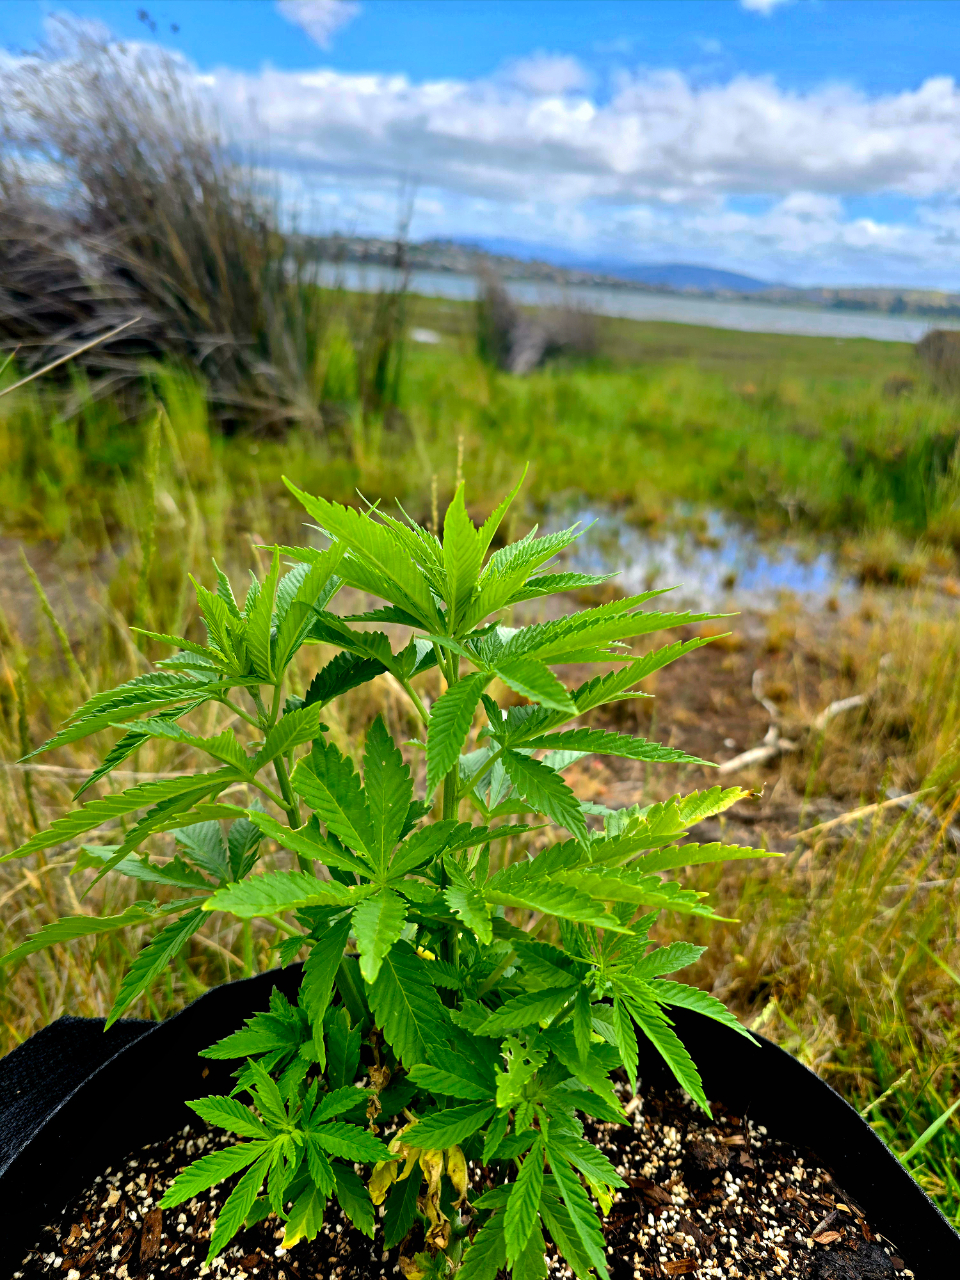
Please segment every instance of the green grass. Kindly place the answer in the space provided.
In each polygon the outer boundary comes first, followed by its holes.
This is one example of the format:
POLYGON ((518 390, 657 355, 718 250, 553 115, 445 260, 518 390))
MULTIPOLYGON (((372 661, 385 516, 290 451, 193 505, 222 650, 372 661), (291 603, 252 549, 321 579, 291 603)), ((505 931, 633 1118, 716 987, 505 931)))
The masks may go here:
POLYGON ((401 498, 421 514, 428 512, 433 475, 442 497, 452 489, 460 441, 478 507, 487 503, 530 460, 529 498, 534 509, 564 494, 577 494, 621 506, 631 520, 659 522, 678 501, 725 509, 770 533, 797 526, 840 537, 888 531, 900 539, 950 549, 960 544, 960 482, 955 455, 958 436, 955 400, 935 394, 914 367, 911 349, 901 344, 731 333, 674 325, 610 321, 604 335, 605 361, 588 366, 553 367, 522 379, 491 371, 472 354, 467 309, 417 299, 413 320, 444 332, 442 345, 406 348, 399 411, 363 415, 355 403, 327 404, 322 427, 294 427, 280 438, 247 435, 224 439, 208 422, 202 389, 171 370, 145 377, 147 409, 132 416, 115 397, 91 398, 79 383, 70 405, 33 386, 0 403, 0 450, 8 461, 0 481, 5 526, 35 537, 93 536, 91 529, 121 527, 141 466, 151 402, 165 403, 204 512, 263 499, 274 509, 285 506, 280 476, 285 470, 304 486, 350 502, 359 488, 369 498, 401 498), (892 399, 883 390, 892 374, 916 379, 912 391, 892 399))
MULTIPOLYGON (((359 414, 341 335, 340 403, 325 408, 322 427, 224 436, 210 424, 204 387, 172 369, 146 373, 138 396, 97 394, 78 379, 71 394, 37 385, 0 400, 0 509, 5 535, 23 539, 69 637, 69 658, 7 543, 0 543, 6 618, 0 617, 0 760, 10 765, 82 701, 78 667, 93 688, 108 687, 145 667, 124 626, 134 620, 160 631, 193 625, 187 571, 209 580, 212 555, 233 575, 256 563, 259 542, 302 538, 301 519, 279 481, 287 473, 299 487, 343 501, 401 497, 417 515, 429 514, 434 478, 441 503, 451 493, 461 453, 475 515, 481 515, 530 459, 527 519, 558 497, 580 495, 618 505, 630 520, 662 522, 678 501, 719 507, 772 534, 793 527, 856 543, 856 555, 875 558, 881 579, 896 565, 950 564, 958 543, 957 404, 928 388, 908 346, 861 341, 742 334, 674 325, 604 322, 602 363, 548 369, 521 380, 493 372, 475 359, 469 307, 414 299, 410 323, 440 331, 441 345, 406 348, 399 413, 359 414), (883 386, 892 375, 914 378, 913 390, 891 399, 883 386), (160 441, 155 485, 146 480, 149 439, 160 441)), ((821 1072, 860 1108, 888 1093, 869 1117, 894 1150, 906 1153, 957 1097, 960 1081, 956 850, 946 833, 958 792, 950 769, 937 783, 941 828, 887 815, 789 865, 736 864, 712 884, 735 924, 695 926, 711 948, 693 977, 821 1072)), ((912 790, 949 756, 960 730, 960 629, 953 615, 907 598, 845 636, 837 662, 846 674, 842 692, 875 690, 881 670, 895 669, 863 719, 833 724, 817 748, 784 762, 784 775, 801 795, 834 795, 850 808, 875 800, 884 781, 912 790)), ((84 941, 37 957, 0 981, 0 1048, 8 1049, 60 1013, 103 1014, 142 938, 129 930, 97 947, 84 941)), ((64 911, 122 908, 125 891, 105 882, 81 905, 82 877, 67 877, 68 858, 27 860, 0 873, 0 949, 64 911)), ((270 963, 268 934, 208 929, 138 1013, 162 1017, 208 986, 270 963)), ((51 772, 0 769, 0 844, 8 848, 65 808, 90 755, 80 745, 56 754, 51 772)), ((954 1220, 960 1222, 960 1128, 954 1115, 915 1155, 910 1165, 954 1220)), ((357 740, 379 707, 398 722, 405 712, 382 679, 352 699, 332 730, 344 747, 357 740)), ((175 769, 177 747, 151 743, 129 766, 142 772, 175 769)), ((837 695, 825 653, 822 703, 837 695)))

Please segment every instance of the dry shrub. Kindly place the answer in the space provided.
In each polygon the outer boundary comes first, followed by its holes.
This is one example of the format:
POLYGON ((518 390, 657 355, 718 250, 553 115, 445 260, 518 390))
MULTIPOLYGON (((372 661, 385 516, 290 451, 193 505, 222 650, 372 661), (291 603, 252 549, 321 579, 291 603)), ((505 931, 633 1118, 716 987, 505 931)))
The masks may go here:
POLYGON ((527 315, 515 304, 498 278, 489 272, 481 277, 481 287, 477 301, 477 347, 481 359, 507 372, 519 375, 529 373, 555 356, 589 360, 599 353, 599 331, 597 317, 591 312, 568 306, 544 309, 534 317, 527 315))
POLYGON ((918 357, 939 389, 946 392, 955 392, 960 390, 960 331, 936 329, 927 333, 921 341, 916 344, 915 350, 918 357))
MULTIPOLYGON (((278 196, 235 156, 210 109, 186 85, 181 64, 171 55, 100 42, 80 28, 61 22, 59 47, 23 62, 2 87, 0 152, 0 346, 21 347, 20 358, 35 366, 136 315, 143 319, 114 343, 99 346, 82 359, 96 373, 136 373, 145 357, 170 357, 201 372, 209 384, 219 420, 229 426, 253 418, 266 429, 295 421, 321 426, 327 342, 333 321, 346 307, 316 286, 316 266, 303 237, 284 234, 278 196)), ((401 289, 378 296, 352 316, 363 408, 380 410, 396 402, 397 352, 404 320, 401 289)))

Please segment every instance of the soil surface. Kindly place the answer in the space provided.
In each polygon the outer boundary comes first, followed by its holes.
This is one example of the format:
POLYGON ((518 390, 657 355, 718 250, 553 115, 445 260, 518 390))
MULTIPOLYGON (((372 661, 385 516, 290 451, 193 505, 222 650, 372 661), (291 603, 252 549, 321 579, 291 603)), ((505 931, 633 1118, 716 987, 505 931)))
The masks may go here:
MULTIPOLYGON (((712 1122, 678 1091, 658 1096, 647 1094, 627 1104, 633 1127, 598 1125, 586 1135, 608 1154, 629 1187, 620 1191, 604 1223, 611 1280, 654 1280, 685 1275, 701 1280, 758 1280, 762 1277, 794 1277, 798 1280, 897 1280, 914 1276, 899 1253, 909 1256, 908 1241, 889 1241, 814 1158, 716 1104, 712 1122)), ((388 1252, 356 1231, 332 1204, 318 1239, 282 1250, 283 1225, 272 1215, 236 1238, 209 1269, 204 1262, 213 1220, 236 1179, 170 1211, 157 1207, 166 1187, 187 1162, 232 1140, 198 1124, 133 1154, 122 1166, 108 1169, 44 1230, 40 1242, 24 1258, 12 1280, 191 1280, 208 1275, 220 1280, 373 1280, 401 1273, 401 1247, 388 1252)), ((549 1245, 550 1280, 566 1280, 571 1274, 549 1245)), ((421 1246, 410 1239, 409 1254, 421 1246)))

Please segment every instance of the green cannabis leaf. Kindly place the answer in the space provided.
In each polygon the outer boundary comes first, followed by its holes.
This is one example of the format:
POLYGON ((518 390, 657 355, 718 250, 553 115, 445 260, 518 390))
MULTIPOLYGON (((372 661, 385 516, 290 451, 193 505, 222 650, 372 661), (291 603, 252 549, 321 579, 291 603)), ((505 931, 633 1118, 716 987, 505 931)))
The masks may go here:
POLYGON ((607 1280, 601 1214, 623 1183, 610 1161, 584 1138, 584 1116, 619 1124, 625 1116, 613 1073, 622 1070, 635 1089, 642 1044, 660 1055, 691 1098, 708 1108, 699 1073, 672 1025, 671 1009, 689 1009, 750 1037, 716 997, 668 977, 696 962, 703 949, 682 941, 659 947, 649 937, 661 910, 711 917, 706 897, 673 877, 685 867, 758 856, 759 850, 687 840, 693 825, 726 810, 747 793, 719 786, 615 811, 581 801, 567 769, 586 754, 703 766, 685 752, 583 720, 604 706, 645 695, 638 683, 708 640, 673 641, 646 651, 647 637, 711 616, 658 611, 653 591, 526 625, 506 625, 503 610, 605 579, 551 569, 551 562, 580 535, 576 527, 491 548, 518 487, 478 526, 459 484, 435 533, 400 514, 345 507, 287 484, 330 543, 326 549, 275 547, 265 576, 253 580, 242 605, 219 568, 215 590, 195 583, 207 643, 143 633, 176 650, 151 672, 89 699, 39 751, 101 733, 118 734, 77 794, 87 793, 148 739, 175 744, 214 766, 87 801, 5 857, 22 857, 99 831, 110 843, 81 845, 73 873, 118 874, 160 892, 114 916, 79 915, 49 923, 0 962, 15 965, 40 948, 133 927, 152 931, 121 982, 108 1026, 148 990, 212 914, 265 923, 281 964, 304 959, 297 998, 274 991, 269 1006, 205 1051, 205 1057, 235 1062, 232 1093, 190 1103, 200 1117, 240 1140, 186 1167, 161 1202, 170 1208, 228 1178, 238 1178, 214 1225, 210 1260, 248 1223, 271 1212, 285 1223, 283 1248, 317 1236, 332 1198, 363 1233, 374 1235, 381 1205, 384 1245, 415 1251, 410 1273, 492 1280, 506 1266, 517 1280, 545 1277, 544 1238, 550 1236, 578 1280, 607 1280), (373 719, 356 759, 328 736, 323 710, 348 691, 384 675, 400 688, 421 728, 415 743, 398 744, 382 714, 373 719), (302 685, 292 663, 299 650, 320 643, 338 650, 302 685), (339 616, 330 607, 343 584, 383 602, 358 615, 339 616), (565 680, 571 663, 598 669, 574 689, 565 680))

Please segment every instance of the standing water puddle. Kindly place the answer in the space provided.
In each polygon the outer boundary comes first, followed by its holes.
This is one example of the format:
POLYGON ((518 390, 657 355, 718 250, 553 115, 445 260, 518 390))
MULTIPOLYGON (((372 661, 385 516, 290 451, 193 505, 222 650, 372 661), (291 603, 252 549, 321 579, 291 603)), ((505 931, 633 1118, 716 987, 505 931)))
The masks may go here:
POLYGON ((591 573, 618 572, 613 582, 628 595, 655 588, 678 587, 673 600, 711 609, 734 597, 739 604, 761 609, 774 607, 783 592, 806 598, 810 604, 822 604, 827 598, 844 596, 856 590, 855 582, 841 571, 834 555, 820 545, 758 538, 755 534, 717 512, 686 514, 670 526, 648 529, 629 524, 619 513, 598 503, 552 509, 541 523, 543 533, 566 527, 578 521, 587 529, 563 556, 563 569, 591 573))

